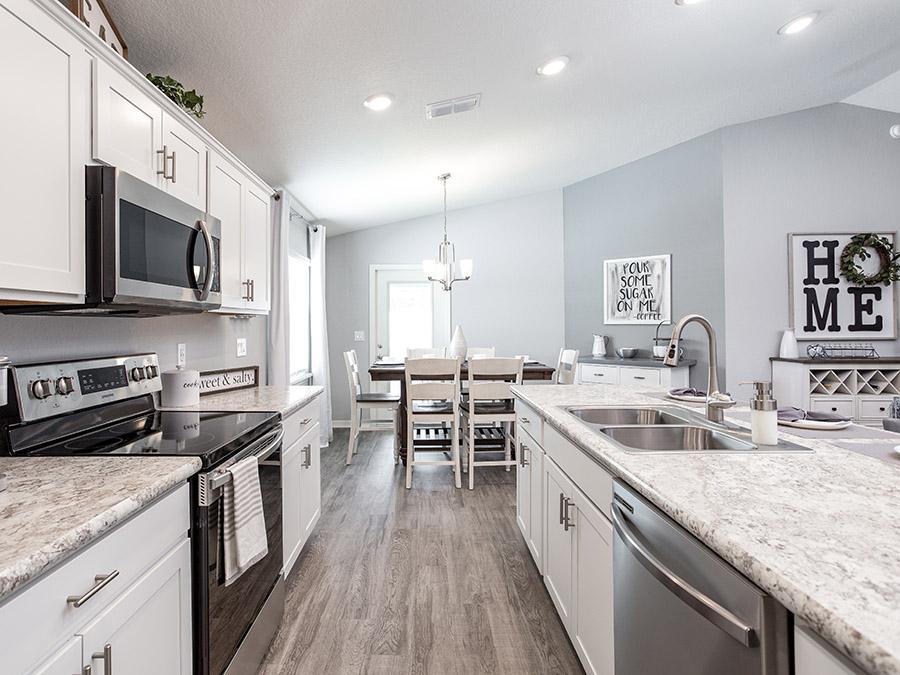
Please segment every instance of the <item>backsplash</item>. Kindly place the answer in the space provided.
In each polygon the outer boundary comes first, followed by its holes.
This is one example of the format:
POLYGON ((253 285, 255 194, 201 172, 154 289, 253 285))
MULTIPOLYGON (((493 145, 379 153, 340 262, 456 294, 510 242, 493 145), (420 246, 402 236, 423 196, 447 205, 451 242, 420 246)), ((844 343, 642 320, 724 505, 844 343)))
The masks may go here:
POLYGON ((166 370, 175 368, 178 342, 186 343, 188 366, 202 371, 238 366, 259 365, 261 383, 266 382, 266 318, 236 319, 214 314, 197 314, 148 318, 12 316, 0 315, 0 355, 7 355, 13 363, 115 355, 142 352, 155 352, 159 354, 161 369, 166 370), (236 357, 236 338, 247 338, 247 357, 236 357))

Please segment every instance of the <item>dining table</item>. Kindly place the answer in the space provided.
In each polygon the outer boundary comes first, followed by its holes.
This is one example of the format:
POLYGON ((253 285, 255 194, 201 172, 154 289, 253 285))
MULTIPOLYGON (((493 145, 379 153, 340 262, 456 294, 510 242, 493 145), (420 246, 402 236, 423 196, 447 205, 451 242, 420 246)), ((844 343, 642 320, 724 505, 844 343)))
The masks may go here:
MULTIPOLYGON (((395 381, 400 383, 400 400, 398 412, 399 417, 400 455, 405 464, 406 459, 407 439, 407 419, 405 363, 399 360, 379 359, 371 364, 368 371, 372 382, 390 382, 395 381)), ((425 446, 432 446, 437 449, 450 447, 449 431, 440 425, 436 425, 416 430, 416 447, 425 446)), ((525 361, 523 368, 523 381, 551 381, 555 371, 554 367, 535 361, 525 361)), ((494 445, 502 447, 502 432, 496 428, 479 429, 476 438, 476 448, 480 445, 494 445)), ((468 365, 465 360, 461 365, 460 374, 462 384, 468 379, 468 365)))

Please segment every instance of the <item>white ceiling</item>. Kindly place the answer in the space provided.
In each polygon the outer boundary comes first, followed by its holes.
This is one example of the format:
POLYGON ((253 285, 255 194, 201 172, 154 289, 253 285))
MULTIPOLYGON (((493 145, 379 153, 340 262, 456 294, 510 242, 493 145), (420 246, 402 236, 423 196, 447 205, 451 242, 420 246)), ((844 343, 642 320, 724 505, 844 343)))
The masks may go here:
POLYGON ((270 183, 287 186, 317 218, 329 221, 331 234, 439 212, 442 197, 436 175, 450 170, 450 208, 458 208, 563 186, 725 125, 840 100, 900 69, 900 3, 896 0, 712 0, 684 8, 669 0, 316 0, 186 0, 158 3, 141 0, 106 0, 128 43, 132 62, 145 71, 169 73, 205 95, 208 129, 270 183), (429 121, 424 118, 425 103, 481 91, 483 107, 475 112, 429 121), (780 24, 812 8, 823 10, 819 21, 807 32, 787 38, 775 34, 780 24), (547 56, 569 54, 571 66, 557 78, 539 78, 534 70, 547 56), (387 91, 395 96, 394 107, 375 114, 360 104, 367 95, 387 91))
POLYGON ((845 102, 856 105, 900 113, 900 71, 897 72, 846 99, 845 102))

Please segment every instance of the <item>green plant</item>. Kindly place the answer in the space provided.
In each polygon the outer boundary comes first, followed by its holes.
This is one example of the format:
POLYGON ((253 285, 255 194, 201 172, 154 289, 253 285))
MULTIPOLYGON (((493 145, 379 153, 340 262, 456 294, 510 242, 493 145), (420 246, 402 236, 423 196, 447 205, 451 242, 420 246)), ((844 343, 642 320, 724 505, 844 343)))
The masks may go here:
POLYGON ((195 89, 190 90, 186 90, 182 84, 169 75, 163 76, 147 73, 147 78, 170 99, 185 110, 190 114, 198 118, 202 118, 206 113, 203 109, 204 97, 197 93, 195 89))
POLYGON ((898 261, 900 253, 895 253, 892 243, 886 238, 873 233, 866 233, 853 236, 851 240, 843 249, 840 259, 840 269, 843 276, 850 282, 859 286, 870 286, 880 284, 888 286, 893 282, 900 280, 900 265, 898 261), (867 249, 874 249, 880 260, 880 267, 878 272, 871 276, 866 276, 861 267, 857 264, 856 257, 865 260, 873 256, 867 249))

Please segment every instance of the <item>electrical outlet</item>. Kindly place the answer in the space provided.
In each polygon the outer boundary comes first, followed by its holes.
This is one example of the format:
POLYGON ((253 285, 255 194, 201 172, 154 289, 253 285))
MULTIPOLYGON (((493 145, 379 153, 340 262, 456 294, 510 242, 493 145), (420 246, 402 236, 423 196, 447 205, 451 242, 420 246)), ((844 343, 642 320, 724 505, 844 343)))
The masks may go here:
POLYGON ((177 343, 177 361, 176 365, 182 367, 186 365, 186 343, 177 343))
POLYGON ((247 338, 237 338, 236 343, 236 357, 245 357, 247 354, 247 338))
POLYGON ((361 330, 358 330, 354 331, 354 341, 359 342, 364 342, 365 340, 365 332, 361 330))

